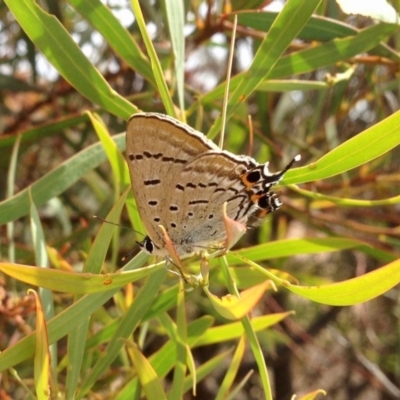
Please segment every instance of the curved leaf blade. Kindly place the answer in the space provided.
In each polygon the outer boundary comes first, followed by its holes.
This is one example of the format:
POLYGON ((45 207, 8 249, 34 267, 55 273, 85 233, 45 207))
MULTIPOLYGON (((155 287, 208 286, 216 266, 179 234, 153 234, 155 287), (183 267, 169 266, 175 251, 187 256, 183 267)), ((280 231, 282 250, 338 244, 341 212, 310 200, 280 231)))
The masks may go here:
POLYGON ((155 272, 163 269, 165 263, 161 263, 152 265, 131 271, 126 271, 107 274, 77 273, 66 271, 46 269, 39 267, 9 263, 0 263, 0 271, 12 277, 28 284, 45 288, 55 291, 78 294, 84 294, 104 292, 121 287, 129 283, 142 279, 155 272))
MULTIPOLYGON (((14 196, 0 203, 0 224, 15 220, 28 214, 30 205, 29 196, 29 190, 31 190, 33 202, 38 207, 44 204, 50 199, 59 195, 76 182, 83 176, 106 160, 104 149, 100 143, 96 143, 73 156, 35 182, 28 188, 23 190, 14 196)), ((117 147, 122 152, 125 148, 125 133, 114 136, 113 137, 117 147)))
POLYGON ((94 103, 99 105, 113 114, 125 119, 138 110, 131 103, 114 91, 100 73, 84 55, 78 46, 72 39, 69 33, 55 17, 47 13, 33 0, 5 0, 9 8, 23 29, 32 41, 40 50, 64 78, 78 91, 94 103))
POLYGON ((386 153, 400 144, 400 111, 397 112, 340 145, 316 161, 307 166, 288 171, 281 183, 285 185, 296 183, 303 183, 321 179, 325 179, 342 173, 364 164, 386 153))
POLYGON ((299 286, 283 281, 282 284, 290 291, 315 302, 337 306, 347 306, 356 304, 370 300, 381 295, 400 283, 400 260, 396 260, 388 265, 358 277, 341 282, 317 287, 313 286, 299 286))

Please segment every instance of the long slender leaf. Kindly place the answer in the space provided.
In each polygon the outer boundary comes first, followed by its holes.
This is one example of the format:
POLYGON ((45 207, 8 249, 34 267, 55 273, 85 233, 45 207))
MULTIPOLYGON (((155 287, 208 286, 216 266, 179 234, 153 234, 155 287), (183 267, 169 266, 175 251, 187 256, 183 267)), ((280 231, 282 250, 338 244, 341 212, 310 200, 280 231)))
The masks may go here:
MULTIPOLYGON (((32 198, 36 206, 38 207, 44 204, 50 199, 59 195, 90 171, 98 166, 107 159, 104 150, 100 142, 87 148, 64 162, 31 185, 30 189, 25 189, 20 192, 11 198, 0 203, 0 224, 23 217, 29 213, 29 201, 28 190, 32 192, 32 198)), ((120 134, 112 137, 121 152, 125 149, 125 134, 120 134)))
POLYGON ((126 119, 131 115, 137 111, 135 107, 125 99, 117 94, 108 84, 99 72, 83 54, 66 30, 55 17, 47 13, 33 0, 5 0, 8 6, 21 26, 32 41, 44 54, 47 58, 63 77, 77 90, 94 103, 99 105, 113 114, 126 119))
MULTIPOLYGON (((231 116, 242 102, 249 96, 266 77, 268 77, 272 69, 291 42, 297 35, 308 21, 316 7, 318 6, 320 0, 293 0, 286 3, 284 7, 275 20, 268 34, 258 49, 251 66, 242 77, 242 78, 229 100, 227 115, 227 119, 231 116)), ((221 116, 215 122, 209 133, 212 138, 219 132, 221 125, 221 116)))
POLYGON ((317 287, 312 287, 300 286, 284 283, 284 286, 292 292, 316 302, 326 304, 338 306, 346 306, 356 304, 370 300, 381 295, 400 283, 400 260, 397 260, 385 266, 361 276, 344 281, 328 285, 324 285, 317 287))
POLYGON ((149 35, 143 15, 141 9, 141 7, 138 0, 131 0, 132 5, 136 18, 137 22, 147 49, 156 83, 168 115, 175 116, 175 111, 170 93, 166 82, 164 76, 159 59, 154 48, 153 43, 149 35))
POLYGON ((34 372, 35 383, 37 398, 40 400, 47 400, 50 395, 50 356, 47 331, 46 326, 46 321, 43 308, 38 294, 34 290, 29 291, 35 296, 36 310, 36 324, 35 349, 34 372))
MULTIPOLYGON (((362 30, 356 35, 332 40, 332 41, 308 48, 280 58, 268 76, 264 76, 263 81, 268 82, 269 79, 276 79, 309 72, 314 71, 319 68, 326 67, 343 60, 368 51, 375 47, 391 33, 395 31, 398 27, 387 24, 377 24, 362 30)), ((212 91, 199 98, 203 105, 223 98, 225 84, 223 83, 212 91)), ((237 89, 248 72, 244 72, 233 77, 230 83, 231 90, 237 89)), ((208 134, 213 138, 214 130, 208 134)))
MULTIPOLYGON (((300 39, 312 41, 328 41, 339 38, 343 38, 349 36, 356 35, 361 31, 348 24, 330 18, 313 15, 301 31, 299 32, 298 37, 300 39)), ((236 13, 238 17, 238 23, 252 29, 267 32, 270 28, 278 13, 268 11, 260 12, 257 10, 256 12, 252 11, 240 11, 236 13)), ((374 54, 392 59, 396 62, 400 62, 400 55, 391 49, 384 43, 381 43, 371 50, 371 54, 374 54)))
POLYGON ((287 173, 282 182, 283 184, 300 183, 323 179, 345 172, 373 160, 389 151, 400 144, 400 111, 398 111, 387 118, 335 148, 320 159, 305 167, 301 167, 287 173))
POLYGON ((171 38, 172 49, 174 58, 176 84, 179 104, 182 118, 185 118, 184 107, 184 72, 185 50, 185 35, 183 34, 184 30, 184 2, 175 0, 165 0, 165 8, 167 16, 168 25, 171 38))
POLYGON ((77 399, 86 394, 99 377, 118 355, 120 349, 124 346, 124 341, 120 339, 127 339, 140 323, 143 317, 150 307, 158 293, 160 286, 166 278, 166 270, 164 269, 152 275, 148 279, 145 284, 138 293, 135 301, 122 319, 119 327, 114 336, 111 340, 104 355, 93 367, 90 373, 85 380, 77 395, 77 399))
MULTIPOLYGON (((97 293, 84 296, 66 309, 47 322, 48 335, 50 344, 54 343, 63 337, 80 324, 82 318, 88 317, 112 297, 120 289, 114 289, 101 293, 97 293)), ((13 346, 6 348, 0 355, 0 371, 3 371, 31 357, 34 351, 34 332, 21 340, 13 346)), ((148 257, 143 253, 138 253, 140 254, 130 261, 124 268, 128 271, 134 267, 138 268, 144 264, 148 257)))
POLYGON ((99 31, 115 51, 131 68, 139 73, 155 86, 154 76, 151 72, 150 63, 134 39, 109 9, 99 0, 67 0, 71 5, 99 31))

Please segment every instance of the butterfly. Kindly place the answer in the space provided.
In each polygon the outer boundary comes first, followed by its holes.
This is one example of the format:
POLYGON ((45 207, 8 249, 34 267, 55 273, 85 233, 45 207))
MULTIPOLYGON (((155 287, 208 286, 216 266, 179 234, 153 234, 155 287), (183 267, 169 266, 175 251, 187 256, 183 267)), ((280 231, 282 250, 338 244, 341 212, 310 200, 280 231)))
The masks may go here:
POLYGON ((227 237, 223 208, 226 202, 226 217, 245 226, 251 226, 259 222, 269 213, 279 208, 282 204, 276 193, 270 192, 270 188, 281 180, 284 174, 300 157, 295 157, 281 172, 269 173, 268 162, 260 164, 249 156, 237 155, 221 149, 203 134, 174 118, 158 113, 137 113, 132 116, 128 123, 126 135, 126 152, 132 185, 139 214, 147 233, 146 237, 139 244, 142 249, 151 254, 168 257, 169 253, 161 225, 172 242, 179 257, 184 257, 203 251, 211 246, 222 246, 227 237))

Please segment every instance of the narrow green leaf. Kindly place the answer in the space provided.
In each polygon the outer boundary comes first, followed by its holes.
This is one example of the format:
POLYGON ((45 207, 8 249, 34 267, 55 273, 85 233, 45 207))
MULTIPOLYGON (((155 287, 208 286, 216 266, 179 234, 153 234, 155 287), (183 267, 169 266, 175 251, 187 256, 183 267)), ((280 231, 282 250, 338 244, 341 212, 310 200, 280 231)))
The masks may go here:
POLYGON ((129 350, 142 387, 145 395, 146 399, 159 400, 168 399, 165 393, 161 382, 159 378, 152 367, 150 363, 147 359, 139 350, 135 344, 128 343, 129 350))
MULTIPOLYGON (((16 137, 11 154, 10 162, 7 175, 7 181, 6 198, 10 198, 14 195, 15 189, 16 174, 18 163, 18 157, 21 141, 21 136, 19 133, 16 137)), ((8 247, 8 258, 10 262, 15 262, 16 258, 15 247, 15 237, 14 233, 15 225, 13 220, 10 220, 7 224, 7 238, 9 242, 8 247)))
POLYGON ((5 0, 9 8, 23 29, 32 41, 43 53, 50 62, 69 83, 85 97, 117 116, 126 119, 138 110, 125 99, 119 95, 110 87, 105 79, 84 55, 78 46, 72 39, 70 35, 58 20, 53 16, 47 13, 33 0, 5 0))
POLYGON ((30 289, 28 293, 34 294, 36 306, 36 320, 35 343, 34 372, 35 385, 37 398, 40 400, 48 400, 50 397, 50 358, 48 336, 46 326, 46 321, 39 295, 34 290, 30 289))
MULTIPOLYGON (((64 118, 60 118, 41 125, 35 125, 35 127, 30 127, 22 132, 22 143, 32 142, 36 142, 43 138, 51 136, 54 134, 59 134, 63 130, 67 128, 73 127, 79 124, 87 121, 87 117, 84 115, 80 115, 78 116, 69 116, 64 118)), ((2 135, 0 138, 0 149, 8 147, 14 144, 18 136, 13 134, 9 135, 2 135)))
MULTIPOLYGON (((50 344, 54 343, 63 337, 80 324, 82 319, 88 317, 112 297, 120 289, 113 289, 106 292, 87 295, 83 297, 66 309, 47 322, 48 335, 50 344)), ((14 345, 4 350, 0 355, 0 371, 3 371, 33 356, 35 343, 34 338, 34 332, 24 338, 14 345)), ((143 265, 147 260, 148 256, 141 252, 125 266, 122 270, 128 271, 135 267, 138 268, 143 265)))
POLYGON ((120 22, 109 9, 100 0, 67 0, 83 17, 89 21, 91 25, 101 33, 108 43, 123 60, 134 70, 138 72, 150 82, 155 87, 154 75, 151 72, 151 67, 149 62, 134 39, 126 29, 122 26, 120 22))
POLYGON ((284 185, 295 183, 302 183, 331 177, 347 171, 373 160, 389 151, 400 144, 400 111, 397 112, 340 145, 328 153, 318 160, 304 167, 297 168, 288 172, 282 181, 284 185))
MULTIPOLYGON (((32 199, 37 207, 42 205, 52 198, 57 196, 62 193, 86 174, 106 160, 106 156, 103 147, 99 142, 78 153, 64 162, 31 185, 29 189, 32 193, 32 199)), ((0 203, 0 224, 20 218, 28 214, 30 204, 29 202, 28 189, 25 189, 14 196, 0 203)), ((113 137, 118 149, 122 152, 125 148, 125 133, 113 137)))
MULTIPOLYGON (((178 285, 176 285, 160 293, 152 304, 151 308, 149 310, 143 318, 142 320, 146 322, 172 309, 176 304, 176 299, 178 291, 178 285)), ((117 329, 120 322, 119 319, 115 319, 114 321, 109 324, 102 330, 94 334, 86 340, 86 349, 90 349, 97 348, 101 345, 109 341, 115 333, 116 329, 117 329)), ((211 321, 207 327, 213 323, 211 321)))
MULTIPOLYGON (((284 4, 284 7, 275 20, 268 34, 263 41, 258 49, 251 66, 245 73, 229 100, 227 115, 227 119, 231 116, 239 106, 257 87, 269 74, 276 63, 293 40, 301 30, 311 16, 313 12, 318 5, 320 0, 293 0, 284 4)), ((210 137, 214 137, 220 130, 222 121, 220 116, 215 122, 209 133, 210 137)))
MULTIPOLYGON (((244 332, 243 325, 239 322, 234 322, 215 327, 210 328, 201 336, 195 341, 195 346, 203 346, 212 344, 221 343, 231 340, 238 340, 244 332)), ((278 313, 256 317, 251 319, 251 324, 255 332, 258 332, 264 330, 278 323, 293 313, 294 312, 285 312, 283 313, 278 313)))
POLYGON ((167 17, 168 26, 170 34, 173 54, 174 58, 175 76, 178 98, 182 118, 185 118, 184 108, 184 73, 185 51, 184 19, 184 2, 181 0, 164 0, 167 17))
POLYGON ((141 322, 143 317, 150 307, 158 294, 160 287, 164 281, 166 276, 166 270, 163 268, 150 276, 137 294, 133 303, 122 319, 120 324, 115 334, 111 340, 103 357, 98 360, 83 383, 77 395, 78 398, 84 396, 98 379, 100 375, 104 372, 118 355, 120 350, 124 345, 124 339, 128 338, 141 322))
POLYGON ((174 117, 176 116, 175 110, 171 96, 166 82, 164 76, 157 54, 155 50, 151 39, 147 30, 146 24, 140 7, 139 0, 131 0, 132 6, 136 19, 138 25, 142 35, 151 63, 152 69, 159 92, 165 108, 166 108, 167 114, 174 117))
MULTIPOLYGON (((226 351, 210 359, 205 363, 197 367, 197 375, 200 381, 201 380, 207 377, 214 371, 220 367, 222 362, 227 359, 232 351, 226 351)), ((132 395, 137 387, 137 380, 133 379, 116 398, 116 400, 132 400, 132 395)), ((194 383, 192 375, 190 375, 185 378, 184 385, 184 389, 185 393, 189 391, 192 388, 194 383)), ((171 361, 173 364, 173 358, 174 356, 170 354, 166 354, 164 358, 165 361, 171 361)), ((160 376, 159 372, 157 376, 160 376)))
MULTIPOLYGON (((220 371, 222 366, 230 356, 233 351, 229 350, 217 355, 198 367, 197 370, 197 378, 198 382, 212 375, 213 371, 220 371)), ((194 382, 192 374, 185 377, 184 385, 184 389, 185 393, 189 391, 191 387, 193 387, 194 382)))
MULTIPOLYGON (((46 243, 39 215, 34 203, 31 201, 30 212, 31 228, 32 238, 32 242, 34 246, 35 254, 35 263, 38 267, 45 268, 49 268, 49 262, 46 249, 46 243)), ((46 319, 51 319, 54 315, 54 309, 53 296, 51 291, 47 289, 41 288, 40 291, 41 302, 45 305, 45 315, 46 319)))
MULTIPOLYGON (((356 36, 360 31, 352 26, 337 20, 317 15, 313 15, 298 35, 299 39, 311 41, 328 41, 339 38, 343 38, 349 36, 356 36)), ((278 14, 276 12, 247 10, 236 13, 238 17, 238 23, 243 26, 265 32, 267 32, 278 14)), ((400 62, 400 57, 396 52, 391 49, 384 43, 380 43, 370 51, 373 54, 392 59, 393 61, 400 62)), ((229 19, 233 19, 232 15, 229 19)))
POLYGON ((103 292, 108 291, 115 288, 119 288, 127 284, 144 278, 155 272, 165 269, 164 262, 152 265, 131 271, 120 272, 105 274, 77 273, 66 271, 46 269, 26 265, 9 263, 0 263, 0 271, 14 278, 31 285, 42 287, 55 291, 78 294, 85 294, 103 292))
POLYGON ((66 385, 66 399, 73 399, 77 390, 79 383, 83 361, 87 353, 84 352, 86 343, 90 321, 90 316, 85 317, 81 316, 79 325, 68 334, 68 347, 67 351, 68 363, 66 385))
POLYGON ((119 188, 121 184, 125 184, 130 182, 129 175, 126 162, 116 144, 113 140, 107 129, 105 125, 98 115, 86 112, 100 141, 102 144, 107 157, 113 171, 113 175, 116 181, 116 193, 119 193, 119 188))
POLYGON ((186 368, 187 350, 186 346, 187 340, 187 325, 185 313, 185 295, 182 279, 180 282, 180 290, 177 299, 177 326, 175 339, 176 351, 176 357, 174 363, 174 368, 172 388, 168 394, 168 399, 170 400, 183 398, 183 384, 186 372, 186 368))
MULTIPOLYGON (((270 79, 276 79, 309 72, 314 71, 319 68, 327 67, 348 58, 353 57, 358 54, 369 51, 390 35, 397 27, 392 25, 384 24, 378 24, 361 30, 357 35, 333 40, 330 42, 302 50, 280 58, 269 75, 264 77, 262 81, 266 82, 270 79)), ((225 82, 199 99, 202 104, 207 104, 223 98, 225 82)), ((239 87, 247 72, 244 72, 233 77, 230 83, 231 90, 235 90, 239 87)))
POLYGON ((222 400, 227 398, 232 391, 232 387, 235 381, 239 368, 242 364, 245 350, 245 338, 246 337, 242 336, 239 341, 234 354, 232 360, 229 364, 228 369, 226 373, 218 391, 217 396, 215 400, 222 400))
POLYGON ((274 80, 272 79, 261 82, 259 86, 257 87, 257 91, 264 92, 288 92, 296 90, 304 91, 309 90, 324 90, 328 89, 329 85, 327 82, 323 82, 300 80, 274 80))
MULTIPOLYGON (((325 238, 293 239, 286 239, 263 243, 262 244, 229 252, 227 256, 227 260, 230 266, 234 265, 243 264, 243 260, 235 255, 257 262, 284 257, 288 257, 301 254, 310 254, 339 251, 349 249, 364 247, 369 246, 361 241, 339 237, 327 237, 325 238)), ((217 265, 218 260, 210 260, 211 265, 217 265)))
MULTIPOLYGON (((93 243, 84 265, 83 270, 84 273, 90 273, 99 274, 104 264, 110 243, 117 227, 111 224, 102 223, 93 243)), ((105 219, 113 223, 118 223, 123 206, 124 207, 126 198, 128 194, 128 188, 120 197, 107 215, 105 219)))
POLYGON ((292 292, 311 300, 319 303, 337 306, 345 306, 352 305, 367 301, 379 296, 388 291, 395 286, 400 283, 400 260, 396 260, 388 265, 358 277, 341 282, 316 287, 314 286, 301 286, 293 285, 287 282, 282 282, 283 286, 292 292))
MULTIPOLYGON (((36 266, 47 269, 49 268, 49 261, 46 248, 46 242, 39 214, 31 198, 31 193, 29 193, 31 202, 30 209, 30 217, 32 241, 34 248, 36 266)), ((38 318, 43 318, 44 322, 53 318, 55 314, 53 297, 53 293, 49 290, 39 286, 39 292, 41 313, 44 313, 44 316, 38 316, 38 318)), ((49 356, 51 361, 51 370, 54 377, 57 378, 57 369, 56 369, 58 361, 57 347, 53 344, 48 349, 46 346, 46 352, 49 352, 49 356)), ((47 341, 47 330, 45 338, 47 341)), ((39 335, 43 335, 42 331, 39 335)), ((41 327, 42 330, 46 328, 41 327)), ((48 386, 49 382, 46 383, 48 386)))
MULTIPOLYGON (((66 390, 67 394, 67 398, 72 398, 77 390, 83 361, 85 354, 85 348, 87 348, 87 341, 90 318, 82 316, 80 319, 81 323, 68 334, 68 343, 67 354, 69 363, 69 367, 67 371, 66 390)), ((99 230, 93 243, 83 268, 83 272, 99 273, 103 266, 112 237, 116 229, 113 225, 103 223, 99 230)), ((106 220, 114 223, 118 222, 122 209, 125 203, 127 191, 118 200, 106 217, 106 220)), ((79 299, 76 295, 75 302, 79 299)))
MULTIPOLYGON (((291 185, 290 188, 296 192, 301 194, 318 202, 322 202, 326 205, 326 202, 331 202, 338 205, 342 206, 361 207, 371 207, 378 206, 391 205, 400 203, 400 195, 380 200, 362 200, 354 199, 342 198, 331 196, 324 195, 310 191, 302 189, 294 185, 291 185)), ((315 208, 314 203, 310 205, 311 208, 315 208)))
POLYGON ((255 360, 257 365, 262 387, 266 400, 273 400, 271 384, 269 378, 266 362, 263 352, 254 329, 253 329, 250 318, 247 316, 241 320, 244 330, 252 351, 255 360))
POLYGON ((325 390, 319 389, 318 390, 308 393, 300 398, 298 399, 301 400, 314 400, 319 396, 317 395, 321 394, 325 396, 328 394, 324 391, 325 390))
POLYGON ((298 74, 307 72, 326 66, 332 65, 336 62, 341 61, 358 54, 371 50, 381 42, 386 39, 398 29, 396 25, 382 24, 377 24, 359 31, 357 35, 333 40, 329 42, 294 53, 281 59, 274 68, 268 78, 272 79, 287 76, 293 74, 298 74))

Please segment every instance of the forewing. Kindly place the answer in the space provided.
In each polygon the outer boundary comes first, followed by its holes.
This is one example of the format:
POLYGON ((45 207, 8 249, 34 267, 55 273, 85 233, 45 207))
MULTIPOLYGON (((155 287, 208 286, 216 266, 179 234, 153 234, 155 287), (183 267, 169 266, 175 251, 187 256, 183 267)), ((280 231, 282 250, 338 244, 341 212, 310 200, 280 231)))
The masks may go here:
POLYGON ((163 247, 163 241, 158 224, 166 225, 170 206, 170 198, 175 196, 176 177, 180 176, 186 164, 204 152, 218 150, 217 146, 206 138, 203 134, 172 118, 161 114, 153 113, 139 113, 132 116, 129 121, 126 134, 126 152, 132 185, 139 213, 148 235, 157 247, 163 247))

